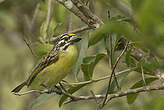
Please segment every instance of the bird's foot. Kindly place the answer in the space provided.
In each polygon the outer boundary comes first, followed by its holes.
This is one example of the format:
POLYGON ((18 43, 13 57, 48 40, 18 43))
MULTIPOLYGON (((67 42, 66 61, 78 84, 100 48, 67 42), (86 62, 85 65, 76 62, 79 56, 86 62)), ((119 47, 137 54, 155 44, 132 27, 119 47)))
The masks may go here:
POLYGON ((59 95, 63 94, 62 93, 62 89, 58 86, 55 85, 55 86, 51 88, 44 84, 41 84, 39 85, 43 87, 48 90, 47 91, 46 93, 48 94, 55 93, 59 95))

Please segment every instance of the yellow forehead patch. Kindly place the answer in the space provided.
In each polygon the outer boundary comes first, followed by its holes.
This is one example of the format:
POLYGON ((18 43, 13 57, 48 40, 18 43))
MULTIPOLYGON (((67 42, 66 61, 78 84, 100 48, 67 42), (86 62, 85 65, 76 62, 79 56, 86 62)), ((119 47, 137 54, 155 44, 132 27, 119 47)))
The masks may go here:
POLYGON ((75 34, 69 33, 71 34, 67 34, 70 36, 75 36, 75 34))

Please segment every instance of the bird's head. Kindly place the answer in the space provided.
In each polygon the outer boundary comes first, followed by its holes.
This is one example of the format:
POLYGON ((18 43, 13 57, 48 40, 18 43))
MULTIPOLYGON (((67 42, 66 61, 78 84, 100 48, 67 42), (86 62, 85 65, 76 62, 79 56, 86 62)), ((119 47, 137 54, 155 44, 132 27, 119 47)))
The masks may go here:
POLYGON ((75 43, 79 42, 81 39, 82 38, 78 37, 74 34, 65 34, 61 35, 61 36, 58 42, 58 46, 64 50, 66 50, 69 46, 74 44, 75 43))

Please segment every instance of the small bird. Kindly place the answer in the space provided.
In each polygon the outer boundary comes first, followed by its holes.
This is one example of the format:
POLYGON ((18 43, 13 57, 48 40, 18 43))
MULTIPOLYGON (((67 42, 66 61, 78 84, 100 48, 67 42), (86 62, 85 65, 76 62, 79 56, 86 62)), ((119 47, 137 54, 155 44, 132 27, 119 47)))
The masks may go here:
POLYGON ((39 90, 43 90, 46 88, 42 85, 46 85, 48 88, 52 88, 64 78, 71 70, 76 61, 78 54, 78 52, 76 46, 74 45, 75 43, 80 41, 81 39, 82 38, 78 37, 74 34, 65 34, 61 35, 55 46, 43 57, 32 71, 29 77, 23 82, 10 92, 17 93, 25 86, 29 87, 31 89, 39 90))

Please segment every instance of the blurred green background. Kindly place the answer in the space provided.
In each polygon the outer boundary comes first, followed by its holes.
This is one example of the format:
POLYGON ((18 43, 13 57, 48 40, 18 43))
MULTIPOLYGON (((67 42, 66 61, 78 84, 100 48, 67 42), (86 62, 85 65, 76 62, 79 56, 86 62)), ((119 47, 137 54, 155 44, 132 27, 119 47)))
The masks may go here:
MULTIPOLYGON (((28 95, 19 97, 14 95, 10 92, 15 86, 21 82, 27 77, 39 58, 35 56, 30 52, 30 50, 23 39, 29 42, 33 50, 37 53, 40 50, 36 50, 36 42, 45 40, 45 33, 44 29, 44 25, 46 21, 47 11, 47 4, 48 4, 46 0, 0 0, 0 88, 0 110, 31 110, 31 107, 36 98, 36 95, 28 95)), ((137 98, 133 104, 128 104, 126 98, 127 97, 123 97, 114 99, 107 104, 104 108, 104 110, 164 110, 164 96, 162 91, 154 91, 146 93, 141 93, 137 98)), ((53 2, 52 12, 51 13, 53 16, 50 25, 49 34, 46 38, 47 40, 53 35, 57 36, 57 35, 68 32, 68 29, 70 20, 72 19, 72 29, 75 29, 86 25, 79 19, 57 2, 53 2)), ((59 108, 58 102, 61 96, 55 95, 50 98, 42 104, 34 109, 39 110, 94 110, 97 108, 96 104, 94 100, 74 102, 63 106, 59 108)), ((163 36, 163 29, 162 31, 163 23, 156 28, 155 25, 159 23, 157 18, 147 19, 142 16, 146 13, 136 13, 144 18, 136 18, 140 27, 145 32, 148 37, 150 30, 154 35, 159 34, 151 31, 151 28, 159 29, 158 32, 163 36), (156 21, 154 24, 149 22, 151 22, 152 19, 156 21), (153 26, 145 31, 144 29, 150 26, 153 26), (146 21, 144 25, 139 24, 146 21)), ((109 8, 113 16, 123 16, 109 4, 106 1, 94 0, 95 14, 100 17, 103 21, 107 21, 107 16, 106 12, 109 8)), ((106 80, 88 85, 78 91, 75 95, 91 95, 90 90, 94 91, 95 94, 105 93, 105 89, 108 82, 109 81, 106 80)), ((94 72, 93 79, 108 75, 110 71, 108 63, 107 58, 103 58, 96 66, 94 72)), ((122 90, 125 90, 133 85, 137 81, 141 78, 141 74, 135 72, 131 72, 124 80, 122 84, 122 90)), ((94 55, 97 53, 107 53, 104 47, 104 43, 105 42, 101 41, 87 50, 87 56, 94 55)), ((153 52, 155 52, 163 57, 163 46, 161 41, 160 44, 161 44, 158 48, 152 45, 147 41, 144 47, 152 48, 153 52)), ((134 4, 141 3, 136 0, 132 3, 131 0, 122 0, 126 5, 130 7, 134 5, 134 10, 137 10, 141 5, 136 5, 134 4)), ((75 74, 71 74, 64 79, 71 82, 76 82, 75 74)), ((119 65, 118 70, 123 70, 126 66, 123 60, 119 65)), ((78 35, 84 36, 88 36, 89 30, 88 32, 84 32, 78 35)), ((151 11, 151 9, 149 10, 145 8, 139 9, 145 11, 151 11)), ((80 71, 79 77, 81 78, 83 74, 80 71)), ((156 9, 155 4, 151 7, 156 9)), ((153 17, 150 12, 145 14, 149 14, 153 17)), ((130 38, 129 39, 135 40, 137 39, 130 38)), ((146 37, 142 39, 149 39, 146 37)), ((50 48, 46 47, 45 50, 50 48)), ((154 40, 154 38, 148 40, 154 40)), ((158 18, 164 18, 162 17, 157 17, 158 18)), ((43 54, 45 54, 43 50, 43 54)))

